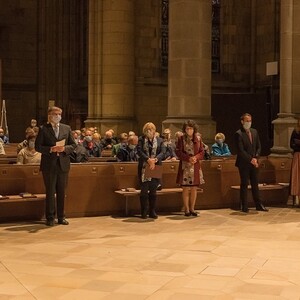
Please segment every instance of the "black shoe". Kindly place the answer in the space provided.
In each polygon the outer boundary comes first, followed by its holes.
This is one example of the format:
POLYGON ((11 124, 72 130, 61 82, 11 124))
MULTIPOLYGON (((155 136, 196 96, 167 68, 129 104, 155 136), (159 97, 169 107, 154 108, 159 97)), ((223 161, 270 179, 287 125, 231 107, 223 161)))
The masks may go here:
POLYGON ((194 211, 191 211, 190 214, 192 216, 196 216, 194 217, 198 216, 198 212, 194 211))
POLYGON ((245 213, 248 213, 249 211, 249 209, 247 208, 242 208, 241 211, 245 213))
POLYGON ((190 212, 186 212, 185 211, 184 216, 188 217, 192 215, 191 214, 190 212))
POLYGON ((268 212, 268 209, 262 204, 260 204, 256 206, 256 210, 259 211, 263 211, 268 212))
POLYGON ((148 217, 147 213, 142 213, 141 216, 142 219, 147 219, 148 217))
POLYGON ((58 222, 58 224, 63 225, 69 225, 69 222, 65 219, 59 219, 58 222))
POLYGON ((158 191, 162 190, 162 185, 160 184, 158 184, 157 189, 158 191))
POLYGON ((149 218, 157 219, 158 217, 156 213, 154 212, 153 212, 149 214, 149 218))
POLYGON ((48 226, 54 226, 54 220, 46 220, 45 225, 48 226))

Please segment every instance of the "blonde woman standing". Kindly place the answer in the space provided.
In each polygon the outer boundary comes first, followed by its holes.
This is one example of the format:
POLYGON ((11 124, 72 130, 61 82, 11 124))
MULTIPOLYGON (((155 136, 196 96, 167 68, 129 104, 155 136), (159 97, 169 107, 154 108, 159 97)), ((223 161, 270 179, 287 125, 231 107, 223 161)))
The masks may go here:
POLYGON ((198 214, 195 210, 195 205, 197 197, 197 189, 200 184, 200 180, 201 166, 200 162, 203 158, 204 154, 204 151, 202 146, 201 139, 197 133, 197 126, 195 122, 191 120, 189 120, 184 123, 182 131, 183 135, 179 137, 176 146, 176 154, 179 160, 180 160, 177 177, 177 183, 180 184, 183 189, 182 195, 183 199, 183 203, 185 212, 185 216, 197 216, 198 214))
POLYGON ((162 138, 156 136, 156 127, 153 123, 149 122, 144 125, 143 130, 143 135, 139 138, 137 147, 138 161, 138 175, 140 180, 141 190, 140 196, 141 212, 141 216, 143 219, 147 219, 149 214, 149 218, 157 219, 158 217, 155 210, 156 204, 156 193, 158 186, 160 182, 159 178, 152 178, 146 175, 146 165, 153 171, 156 165, 161 165, 165 155, 165 147, 162 138))

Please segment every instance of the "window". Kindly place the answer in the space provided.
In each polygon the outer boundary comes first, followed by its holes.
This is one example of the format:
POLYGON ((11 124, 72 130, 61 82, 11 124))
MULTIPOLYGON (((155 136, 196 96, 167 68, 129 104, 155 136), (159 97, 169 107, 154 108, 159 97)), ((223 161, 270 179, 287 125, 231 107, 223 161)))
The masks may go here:
MULTIPOLYGON (((212 73, 220 73, 220 4, 221 0, 212 0, 212 54, 211 52, 212 58, 212 73)), ((164 71, 168 69, 168 30, 169 4, 169 0, 161 0, 161 59, 161 67, 164 71)))

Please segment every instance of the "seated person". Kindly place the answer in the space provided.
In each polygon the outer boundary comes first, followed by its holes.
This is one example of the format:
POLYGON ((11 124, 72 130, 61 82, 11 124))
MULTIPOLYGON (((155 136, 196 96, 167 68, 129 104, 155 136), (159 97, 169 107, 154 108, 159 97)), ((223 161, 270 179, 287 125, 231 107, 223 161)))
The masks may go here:
POLYGON ((132 131, 132 130, 128 132, 128 136, 132 136, 136 135, 134 131, 132 131))
POLYGON ((118 144, 119 142, 119 140, 117 136, 115 136, 115 133, 113 129, 111 128, 107 131, 110 131, 112 135, 112 139, 114 142, 114 144, 118 144))
POLYGON ((74 130, 71 132, 76 144, 78 144, 80 140, 78 133, 78 131, 74 130))
POLYGON ((4 148, 3 143, 4 145, 4 143, 0 141, 0 155, 5 155, 6 154, 4 148))
POLYGON ((78 134, 78 132, 74 131, 72 131, 72 134, 77 145, 73 152, 70 155, 70 159, 71 163, 83 163, 88 161, 88 155, 87 151, 83 146, 83 145, 79 143, 78 134))
POLYGON ((125 143, 121 144, 116 156, 117 157, 117 161, 121 162, 127 162, 138 161, 137 149, 136 147, 138 143, 138 136, 134 135, 130 135, 132 136, 129 136, 127 143, 125 143))
POLYGON ((120 143, 113 145, 112 152, 112 156, 115 157, 116 157, 117 154, 122 144, 127 144, 128 136, 128 134, 126 133, 121 133, 119 139, 120 139, 120 143))
POLYGON ((101 142, 101 143, 103 150, 112 150, 113 145, 117 144, 116 143, 115 139, 113 139, 113 135, 112 130, 107 130, 109 131, 106 131, 105 135, 101 142))
MULTIPOLYGON (((29 127, 28 127, 25 132, 25 140, 24 140, 17 145, 17 154, 19 153, 21 149, 26 148, 28 145, 28 136, 33 135, 37 135, 38 131, 39 130, 35 131, 36 129, 29 127)), ((38 128, 37 126, 36 128, 38 128)))
POLYGON ((212 146, 212 155, 215 156, 219 157, 230 156, 231 154, 231 153, 227 144, 223 142, 225 141, 225 135, 222 133, 217 133, 215 137, 215 142, 212 146))
POLYGON ((177 157, 175 153, 175 149, 176 147, 174 143, 172 142, 171 137, 171 132, 169 128, 167 128, 163 131, 163 135, 162 136, 164 140, 164 144, 166 147, 165 157, 164 160, 171 161, 173 161, 177 159, 177 157))
POLYGON ((4 143, 4 144, 8 144, 9 143, 9 139, 7 135, 4 134, 4 130, 1 126, 0 129, 0 137, 4 143))
POLYGON ((28 129, 32 129, 37 133, 39 129, 37 125, 37 120, 33 119, 31 119, 30 125, 31 126, 27 127, 26 131, 28 129))
MULTIPOLYGON (((89 157, 101 157, 102 148, 100 142, 93 140, 93 136, 91 131, 90 130, 86 130, 84 140, 82 144, 82 145, 87 151, 89 157)), ((98 134, 97 132, 96 134, 98 134)))
POLYGON ((181 131, 177 131, 175 134, 175 144, 176 144, 178 140, 183 134, 183 132, 181 131))
POLYGON ((197 133, 197 136, 201 144, 204 151, 204 160, 209 160, 211 159, 211 155, 209 150, 209 146, 204 143, 202 137, 203 136, 199 133, 197 133))
POLYGON ((35 144, 36 134, 34 133, 32 133, 27 136, 27 146, 24 148, 20 150, 17 156, 17 164, 39 164, 41 160, 41 153, 36 151, 35 148, 35 144))

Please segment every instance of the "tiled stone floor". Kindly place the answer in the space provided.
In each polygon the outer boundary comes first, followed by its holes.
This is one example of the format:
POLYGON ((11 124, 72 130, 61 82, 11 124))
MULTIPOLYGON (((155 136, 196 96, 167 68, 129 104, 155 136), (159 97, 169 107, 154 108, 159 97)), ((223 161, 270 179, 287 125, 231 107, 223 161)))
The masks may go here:
POLYGON ((124 218, 111 216, 69 219, 70 226, 47 227, 41 222, 29 222, 0 224, 0 299, 18 299, 22 300, 43 299, 75 300, 106 299, 136 300, 145 299, 153 300, 210 299, 248 299, 255 300, 300 299, 300 208, 271 208, 268 213, 251 210, 248 215, 228 209, 202 211, 198 218, 184 217, 181 213, 159 216, 158 220, 143 220, 137 217, 124 218))

